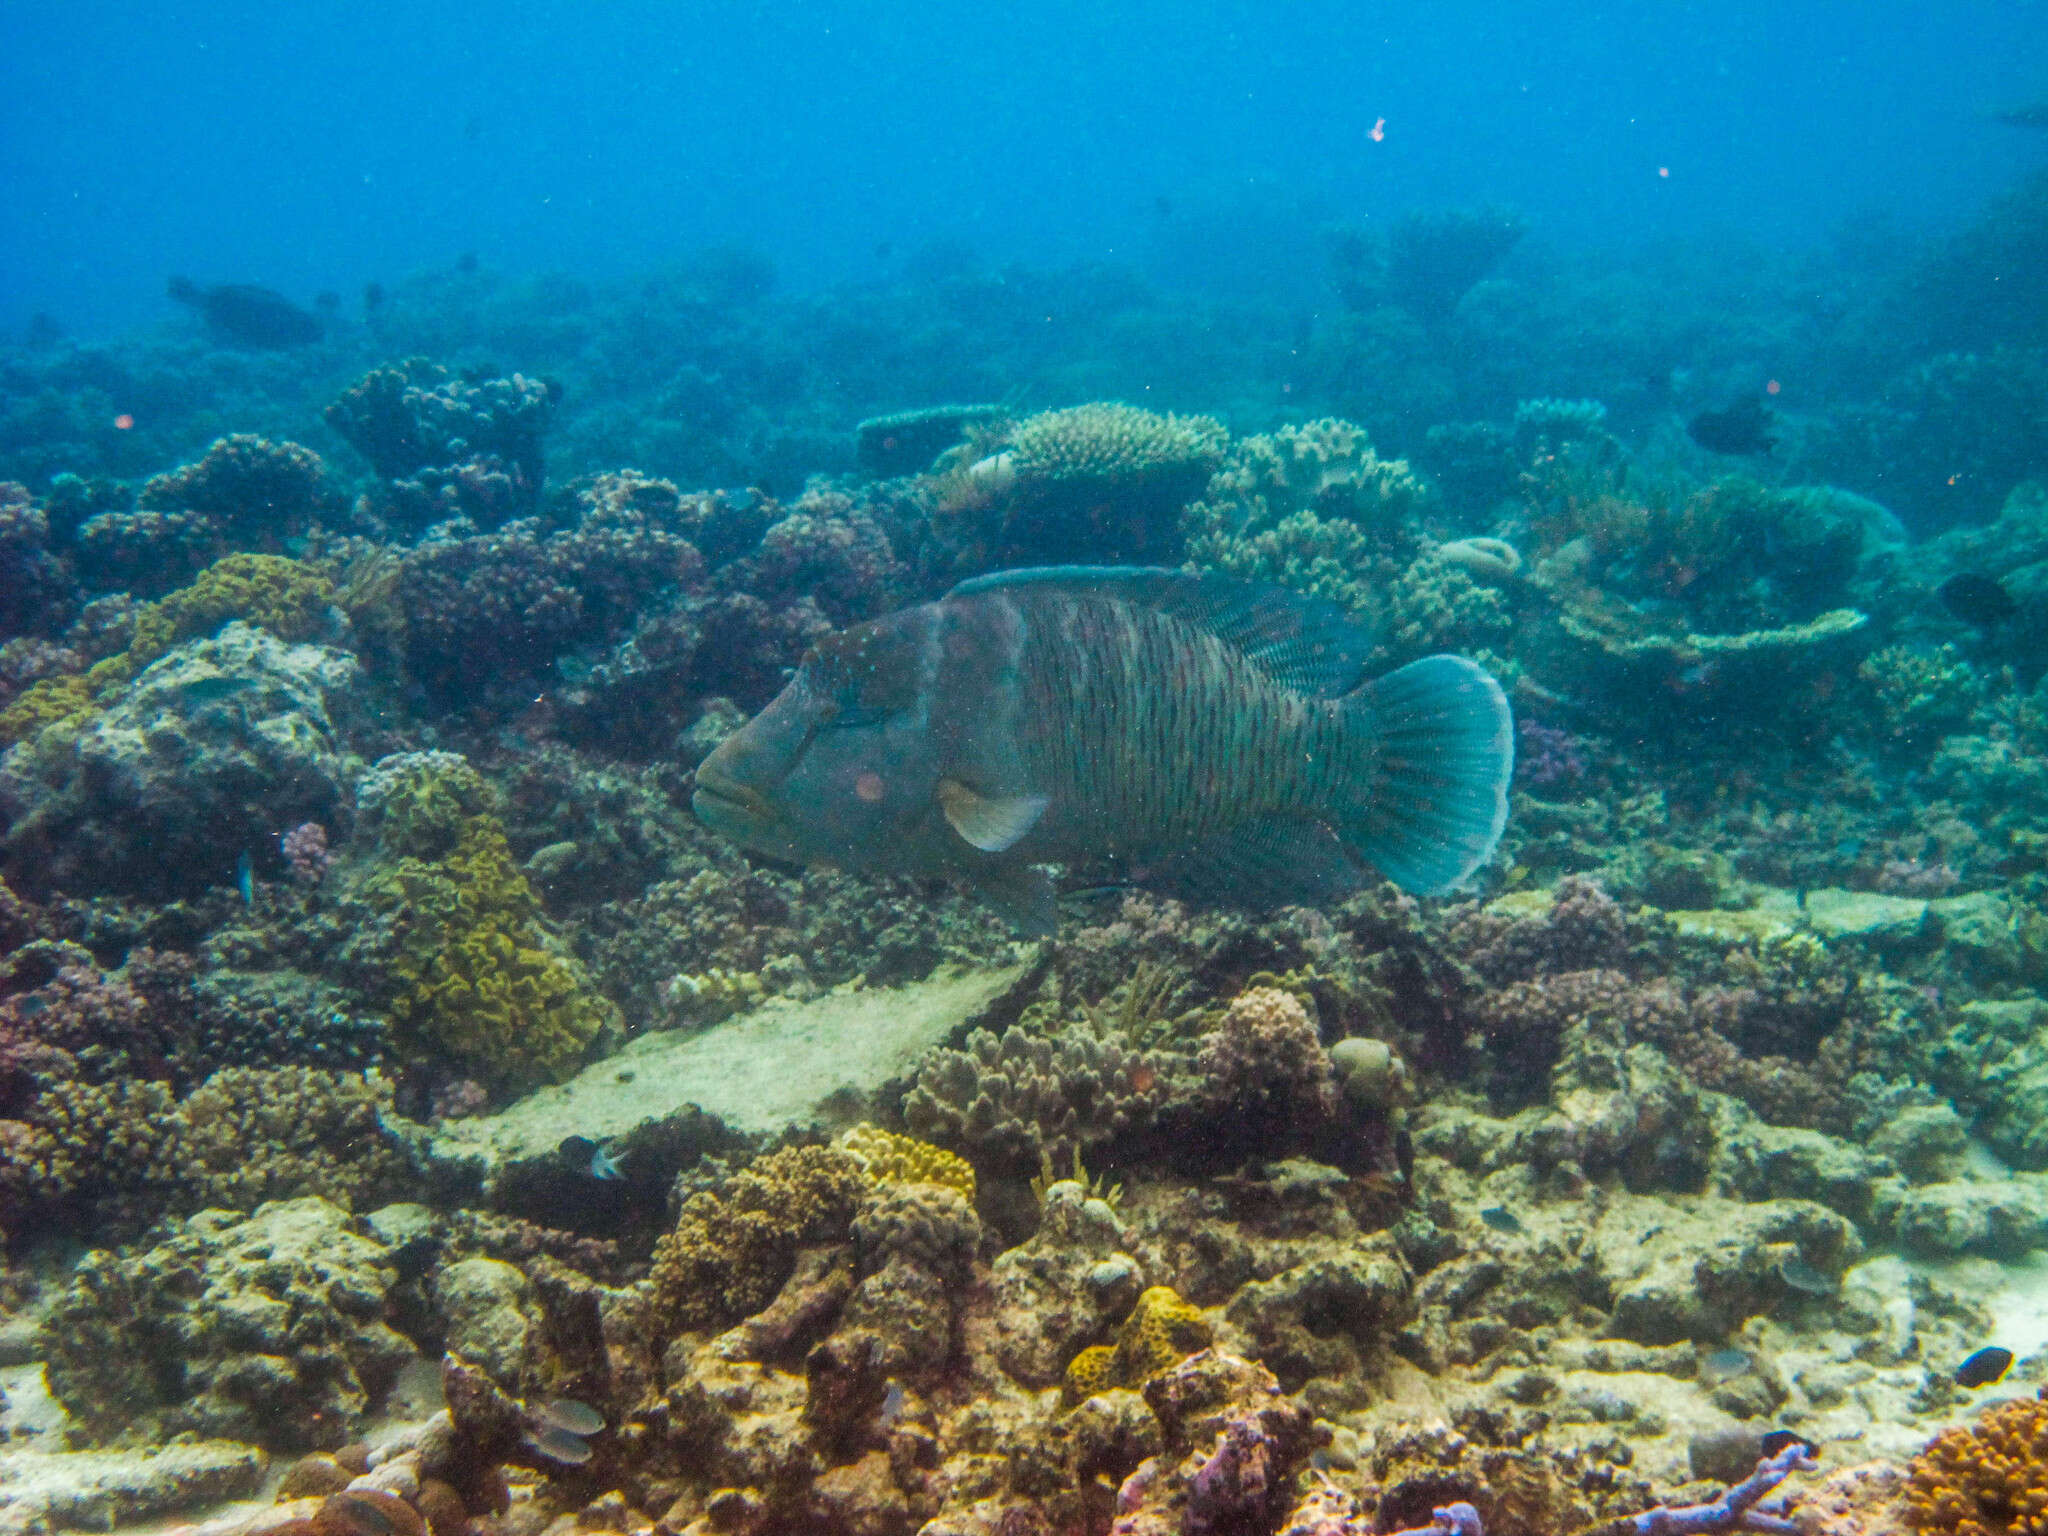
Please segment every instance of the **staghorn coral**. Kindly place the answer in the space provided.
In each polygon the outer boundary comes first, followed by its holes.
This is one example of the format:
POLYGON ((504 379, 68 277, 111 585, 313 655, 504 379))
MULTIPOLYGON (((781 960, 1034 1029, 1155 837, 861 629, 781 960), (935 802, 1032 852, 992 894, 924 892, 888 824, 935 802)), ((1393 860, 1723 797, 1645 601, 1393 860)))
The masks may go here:
POLYGON ((954 1190, 972 1205, 976 1191, 975 1171, 964 1159, 944 1149, 909 1136, 896 1134, 864 1122, 841 1134, 834 1144, 836 1149, 859 1161, 870 1184, 878 1188, 893 1184, 929 1184, 954 1190))
POLYGON ((1092 1346, 1081 1351, 1068 1366, 1063 1383, 1063 1406, 1072 1407, 1100 1392, 1118 1388, 1140 1388, 1212 1343, 1213 1329, 1201 1310, 1184 1301, 1170 1286, 1154 1286, 1144 1290, 1110 1344, 1092 1346))
POLYGON ((1072 1028, 1050 1038, 1013 1025, 1000 1038, 986 1030, 975 1030, 962 1050, 939 1049, 926 1055, 902 1109, 913 1134, 953 1145, 1025 1178, 1049 1158, 1056 1167, 1121 1135, 1144 1129, 1186 1089, 1187 1062, 1171 1053, 1142 1051, 1072 1028))
POLYGON ((1911 1463, 1905 1502, 1906 1519, 1917 1530, 1955 1536, 2030 1536, 2048 1529, 2048 1388, 2032 1397, 2000 1403, 1985 1411, 1973 1425, 1942 1431, 1911 1463))
POLYGON ((767 1153, 711 1190, 700 1190, 686 1200, 674 1228, 657 1242, 647 1280, 656 1315, 668 1329, 695 1329, 736 1322, 763 1309, 788 1277, 801 1244, 845 1240, 861 1198, 865 1174, 857 1159, 828 1148, 798 1145, 767 1153))

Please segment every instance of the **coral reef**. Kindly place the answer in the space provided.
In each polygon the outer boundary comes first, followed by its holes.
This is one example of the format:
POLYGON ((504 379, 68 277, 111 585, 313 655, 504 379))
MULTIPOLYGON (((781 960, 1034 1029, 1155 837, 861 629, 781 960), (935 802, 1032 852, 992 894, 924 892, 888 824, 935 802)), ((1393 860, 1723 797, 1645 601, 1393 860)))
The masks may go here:
POLYGON ((1973 1425, 1944 1431, 1913 1461, 1906 1497, 1906 1516, 1915 1530, 1968 1536, 1994 1536, 2033 1528, 2048 1511, 2048 1489, 2043 1479, 2044 1452, 2048 1452, 2048 1405, 2038 1393, 2034 1398, 2012 1400, 1986 1410, 1973 1425))

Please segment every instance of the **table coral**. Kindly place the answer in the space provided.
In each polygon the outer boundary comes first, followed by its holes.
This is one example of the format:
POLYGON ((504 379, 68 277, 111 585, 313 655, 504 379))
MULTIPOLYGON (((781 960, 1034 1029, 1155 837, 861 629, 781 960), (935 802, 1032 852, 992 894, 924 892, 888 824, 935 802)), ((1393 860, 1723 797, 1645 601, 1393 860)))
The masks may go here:
POLYGON ((2004 1536, 2048 1530, 2048 1388, 2034 1396, 1998 1404, 1984 1412, 1973 1425, 1945 1430, 1913 1460, 1906 1497, 1906 1517, 1917 1530, 1953 1536, 2004 1536))
POLYGON ((765 1307, 790 1273, 800 1244, 846 1238, 864 1185, 863 1168, 854 1158, 826 1147, 798 1146, 767 1153, 711 1190, 701 1190, 687 1199, 674 1229, 657 1241, 648 1280, 658 1315, 669 1328, 688 1329, 738 1321, 765 1307))
POLYGON ((971 566, 1111 560, 1157 562, 1178 557, 1180 511, 1197 495, 1221 459, 1229 437, 1214 418, 1163 415, 1122 404, 1101 402, 1035 414, 1018 423, 994 451, 941 477, 935 532, 971 566))

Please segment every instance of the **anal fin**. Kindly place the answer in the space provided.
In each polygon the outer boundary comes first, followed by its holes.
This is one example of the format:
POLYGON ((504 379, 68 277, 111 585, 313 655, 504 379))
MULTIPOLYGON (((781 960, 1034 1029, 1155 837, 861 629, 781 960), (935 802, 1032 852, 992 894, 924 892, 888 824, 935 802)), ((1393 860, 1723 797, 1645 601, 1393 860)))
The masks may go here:
POLYGON ((1004 863, 976 871, 972 878, 973 890, 1023 936, 1035 938, 1050 937, 1057 931, 1057 912, 1053 882, 1044 870, 1033 865, 1004 863))
POLYGON ((1247 822, 1128 872, 1135 882, 1162 895, 1260 910, 1287 905, 1324 905, 1340 900, 1361 886, 1364 878, 1333 830, 1322 822, 1300 817, 1271 816, 1247 822))

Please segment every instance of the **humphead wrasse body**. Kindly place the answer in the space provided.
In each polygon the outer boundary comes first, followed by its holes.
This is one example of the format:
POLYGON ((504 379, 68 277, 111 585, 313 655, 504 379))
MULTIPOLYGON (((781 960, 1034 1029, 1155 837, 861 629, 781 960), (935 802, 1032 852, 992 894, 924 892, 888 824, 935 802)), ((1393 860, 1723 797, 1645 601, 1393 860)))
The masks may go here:
POLYGON ((1050 931, 1054 893, 1039 864, 1106 864, 1134 883, 1257 906, 1328 899, 1359 883, 1369 864, 1409 891, 1436 894, 1456 886, 1491 856, 1505 822, 1513 737, 1507 700, 1487 672, 1462 657, 1434 656, 1358 686, 1367 640, 1336 607, 1280 589, 1159 569, 1059 567, 1002 572, 965 582, 941 599, 844 631, 811 650, 782 694, 699 766, 693 806, 702 820, 747 848, 772 857, 863 872, 963 877, 1025 928, 1050 931))

